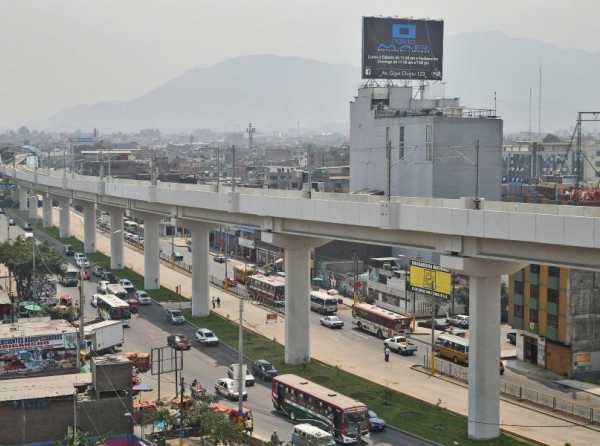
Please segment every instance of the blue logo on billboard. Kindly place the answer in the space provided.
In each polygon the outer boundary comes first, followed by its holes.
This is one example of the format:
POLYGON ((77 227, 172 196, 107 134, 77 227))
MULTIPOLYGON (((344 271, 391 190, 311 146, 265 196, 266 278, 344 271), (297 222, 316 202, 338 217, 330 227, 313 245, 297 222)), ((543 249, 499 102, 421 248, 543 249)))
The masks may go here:
POLYGON ((416 24, 401 23, 397 23, 392 25, 392 38, 397 39, 407 39, 412 40, 416 39, 416 24))

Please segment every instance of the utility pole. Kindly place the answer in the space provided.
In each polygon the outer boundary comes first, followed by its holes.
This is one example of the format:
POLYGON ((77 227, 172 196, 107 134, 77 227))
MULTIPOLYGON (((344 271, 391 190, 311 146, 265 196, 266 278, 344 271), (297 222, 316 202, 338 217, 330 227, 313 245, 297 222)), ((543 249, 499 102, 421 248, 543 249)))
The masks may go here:
POLYGON ((220 147, 217 143, 216 151, 217 155, 216 163, 217 167, 217 192, 221 191, 220 190, 221 167, 220 160, 220 147))
POLYGON ((476 209, 480 209, 479 185, 479 156, 480 146, 479 139, 476 139, 475 146, 475 153, 476 157, 475 166, 476 170, 475 181, 475 207, 476 209))
POLYGON ((434 374, 435 372, 435 315, 437 311, 437 306, 434 301, 432 303, 431 326, 431 373, 434 374))
POLYGON ((358 303, 359 300, 358 295, 358 258, 356 252, 357 251, 353 251, 353 300, 354 304, 358 303))
POLYGON ((390 127, 386 127, 386 185, 387 183, 386 189, 387 201, 389 202, 391 199, 391 142, 390 127))
POLYGON ((244 299, 240 294, 239 299, 239 330, 238 339, 239 343, 238 348, 238 362, 239 366, 238 373, 238 416, 242 417, 243 413, 243 392, 245 385, 245 379, 243 367, 244 362, 243 345, 243 313, 244 299))
POLYGON ((540 64, 539 69, 539 89, 538 94, 539 92, 538 99, 538 138, 541 138, 541 125, 542 103, 542 67, 540 64))
POLYGON ((183 446, 183 413, 184 391, 184 378, 182 375, 180 378, 180 398, 179 419, 179 426, 180 430, 179 437, 179 446, 183 446))
POLYGON ((78 422, 77 417, 77 391, 78 390, 74 389, 73 394, 73 422, 72 437, 73 443, 75 446, 76 442, 77 426, 78 422))
POLYGON ((312 185, 311 156, 312 150, 311 152, 311 147, 310 143, 307 147, 307 163, 306 161, 307 172, 308 192, 308 196, 310 199, 312 192, 312 185))
POLYGON ((81 366, 80 361, 80 354, 81 350, 85 345, 84 341, 85 337, 84 332, 84 307, 85 303, 84 298, 83 282, 83 278, 82 273, 83 269, 80 269, 79 276, 79 338, 79 343, 78 356, 77 358, 79 366, 78 369, 81 366))
POLYGON ((582 155, 582 112, 578 112, 577 127, 577 189, 581 188, 581 183, 583 179, 582 170, 583 172, 582 155))
POLYGON ((232 187, 231 191, 235 193, 236 183, 236 149, 235 145, 232 145, 232 187))

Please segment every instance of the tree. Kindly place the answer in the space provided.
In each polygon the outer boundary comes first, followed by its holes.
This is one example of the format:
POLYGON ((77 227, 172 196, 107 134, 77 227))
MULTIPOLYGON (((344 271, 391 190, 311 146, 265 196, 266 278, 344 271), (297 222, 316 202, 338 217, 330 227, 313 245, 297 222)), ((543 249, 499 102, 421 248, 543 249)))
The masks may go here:
POLYGON ((214 396, 206 395, 194 401, 192 408, 185 412, 185 424, 196 429, 199 437, 210 442, 209 444, 232 445, 245 445, 244 436, 239 426, 238 426, 231 421, 228 415, 212 410, 210 405, 218 400, 214 396))
POLYGON ((58 446, 82 446, 95 445, 97 446, 105 444, 105 435, 102 435, 93 440, 90 439, 90 435, 86 432, 72 426, 68 426, 66 435, 62 441, 57 441, 54 443, 58 446))
POLYGON ((23 300, 30 299, 35 296, 34 289, 40 289, 50 276, 56 275, 60 276, 64 275, 63 260, 47 243, 34 244, 34 238, 27 239, 19 238, 12 242, 8 241, 0 244, 0 263, 5 265, 15 281, 17 300, 23 300), (34 267, 34 248, 35 250, 35 270, 34 267))

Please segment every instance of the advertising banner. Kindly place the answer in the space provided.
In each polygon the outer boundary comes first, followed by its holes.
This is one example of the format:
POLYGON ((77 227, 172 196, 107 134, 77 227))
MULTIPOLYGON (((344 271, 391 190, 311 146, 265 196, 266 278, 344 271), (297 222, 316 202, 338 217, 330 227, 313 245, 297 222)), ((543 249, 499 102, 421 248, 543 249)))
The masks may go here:
POLYGON ((424 262, 413 260, 410 265, 410 274, 409 287, 411 290, 438 297, 446 298, 450 297, 452 290, 452 283, 450 271, 440 266, 424 262))
POLYGON ((443 21, 403 19, 397 18, 363 17, 362 70, 362 79, 442 80, 443 48, 443 21))

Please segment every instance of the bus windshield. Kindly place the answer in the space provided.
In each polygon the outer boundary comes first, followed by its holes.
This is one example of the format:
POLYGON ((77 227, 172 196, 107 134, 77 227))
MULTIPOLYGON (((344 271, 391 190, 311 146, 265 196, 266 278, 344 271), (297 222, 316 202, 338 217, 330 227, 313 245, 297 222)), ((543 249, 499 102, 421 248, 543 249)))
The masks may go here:
POLYGON ((344 413, 344 422, 343 420, 345 431, 349 434, 356 434, 364 429, 368 424, 367 408, 360 408, 352 411, 348 411, 344 413))

